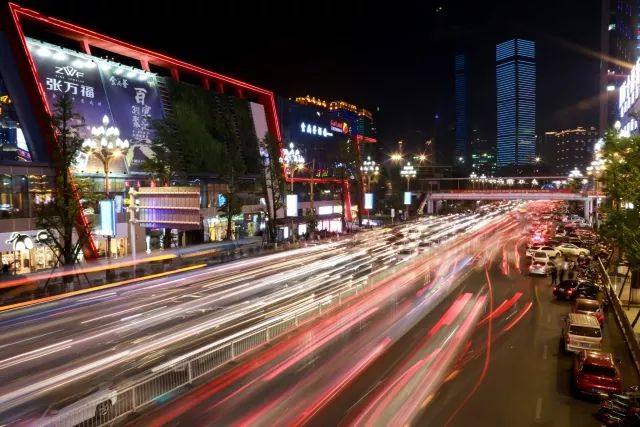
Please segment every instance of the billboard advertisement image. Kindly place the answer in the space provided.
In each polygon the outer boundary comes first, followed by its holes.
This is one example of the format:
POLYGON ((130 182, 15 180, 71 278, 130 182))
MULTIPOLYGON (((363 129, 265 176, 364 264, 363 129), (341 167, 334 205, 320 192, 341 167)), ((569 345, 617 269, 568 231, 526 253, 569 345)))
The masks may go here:
MULTIPOLYGON (((109 125, 119 128, 121 140, 127 139, 131 146, 125 158, 114 162, 111 169, 114 173, 132 173, 141 172, 139 165, 153 154, 149 147, 152 138, 150 125, 153 120, 163 119, 163 115, 157 79, 153 74, 83 54, 33 40, 26 39, 49 109, 53 110, 60 96, 66 93, 71 96, 75 112, 84 118, 84 126, 81 131, 81 137, 86 138, 91 136, 91 128, 101 126, 104 115, 109 119, 109 125)), ((76 170, 91 172, 103 170, 100 161, 89 154, 80 157, 76 166, 76 170)))

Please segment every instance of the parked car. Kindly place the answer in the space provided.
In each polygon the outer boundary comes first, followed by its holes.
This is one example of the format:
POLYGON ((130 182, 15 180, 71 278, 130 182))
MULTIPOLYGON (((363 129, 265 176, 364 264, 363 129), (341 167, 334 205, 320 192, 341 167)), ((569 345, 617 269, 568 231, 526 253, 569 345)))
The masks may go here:
POLYGON ((573 386, 574 390, 580 393, 595 395, 618 393, 623 392, 623 384, 621 375, 618 366, 619 362, 614 359, 612 354, 599 351, 589 351, 583 350, 574 356, 572 375, 573 386))
POLYGON ((572 300, 581 297, 592 299, 597 299, 600 288, 597 284, 591 282, 572 279, 564 280, 554 287, 553 291, 553 295, 560 299, 572 300))
POLYGON ((599 322, 593 316, 584 314, 569 313, 564 320, 562 331, 561 341, 563 345, 564 350, 568 352, 577 352, 581 350, 600 349, 602 342, 602 334, 599 322))
POLYGON ((70 426, 80 424, 93 419, 103 423, 113 418, 112 409, 117 400, 117 391, 111 387, 103 386, 89 388, 86 392, 80 394, 71 396, 50 405, 40 419, 36 420, 38 425, 46 425, 51 426, 66 425, 70 426))
POLYGON ((552 261, 534 261, 529 267, 530 274, 547 275, 557 268, 552 261))
POLYGON ((563 255, 562 254, 562 253, 551 246, 538 246, 536 250, 532 251, 533 247, 531 249, 527 250, 527 256, 535 257, 534 256, 537 251, 538 252, 543 252, 547 254, 547 258, 552 258, 563 255))
POLYGON ((535 251, 532 257, 532 261, 535 262, 546 262, 550 260, 551 258, 546 252, 540 251, 535 251))
POLYGON ((573 313, 593 315, 602 327, 604 320, 604 314, 602 305, 600 301, 594 299, 578 298, 574 302, 572 306, 572 311, 573 313))
POLYGON ((563 243, 560 245, 554 248, 559 251, 564 255, 579 256, 588 256, 590 252, 587 248, 582 248, 572 243, 563 243))

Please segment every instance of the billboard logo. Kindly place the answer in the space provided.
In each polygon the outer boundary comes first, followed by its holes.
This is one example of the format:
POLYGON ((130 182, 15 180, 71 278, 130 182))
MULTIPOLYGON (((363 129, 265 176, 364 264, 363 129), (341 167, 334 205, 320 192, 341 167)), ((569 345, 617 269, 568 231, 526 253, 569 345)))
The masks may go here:
POLYGON ((71 77, 80 78, 84 76, 84 73, 80 71, 69 65, 62 67, 57 66, 55 67, 56 69, 55 73, 58 74, 64 74, 71 77))
POLYGON ((330 126, 331 130, 335 132, 339 132, 343 134, 348 134, 349 132, 349 126, 347 122, 340 120, 333 119, 332 121, 331 119, 330 126))

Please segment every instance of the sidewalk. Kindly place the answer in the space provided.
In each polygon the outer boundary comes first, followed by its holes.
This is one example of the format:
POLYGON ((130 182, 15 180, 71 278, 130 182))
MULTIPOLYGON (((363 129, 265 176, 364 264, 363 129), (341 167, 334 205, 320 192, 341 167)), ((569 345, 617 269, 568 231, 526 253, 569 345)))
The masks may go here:
MULTIPOLYGON (((622 306, 631 324, 633 322, 640 311, 640 289, 632 289, 630 285, 630 280, 629 277, 624 285, 624 288, 619 298, 622 306)), ((614 288, 617 294, 619 293, 625 276, 615 274, 610 276, 614 288)), ((639 319, 633 327, 637 339, 640 341, 640 321, 639 319)))
MULTIPOLYGON (((165 275, 194 266, 202 267, 221 263, 242 257, 272 250, 264 247, 262 237, 253 237, 232 241, 217 242, 172 249, 155 251, 149 254, 145 253, 116 258, 103 258, 66 269, 44 270, 26 274, 16 275, 0 275, 0 306, 12 304, 90 288, 114 282, 133 282, 150 275, 165 275), (64 277, 77 276, 72 282, 66 282, 64 277)), ((282 250, 290 248, 284 245, 274 250, 282 250)))

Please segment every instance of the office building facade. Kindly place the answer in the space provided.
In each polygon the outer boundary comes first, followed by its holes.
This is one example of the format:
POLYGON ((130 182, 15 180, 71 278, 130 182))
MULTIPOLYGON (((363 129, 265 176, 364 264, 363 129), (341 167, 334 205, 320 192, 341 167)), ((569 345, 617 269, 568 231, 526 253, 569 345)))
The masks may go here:
POLYGON ((497 167, 532 164, 535 160, 536 144, 536 80, 535 57, 535 42, 521 39, 513 39, 497 45, 496 50, 497 120, 497 167))
POLYGON ((455 76, 455 153, 454 164, 458 165, 463 164, 468 160, 468 141, 469 137, 468 132, 468 93, 467 70, 466 56, 463 53, 455 56, 454 62, 455 76))
POLYGON ((556 176, 567 176, 572 169, 576 168, 584 174, 587 167, 593 158, 593 150, 598 138, 598 133, 596 127, 578 128, 558 131, 545 132, 544 137, 541 142, 540 147, 540 154, 541 160, 547 167, 550 173, 556 176))
POLYGON ((623 118, 620 114, 618 103, 619 97, 624 95, 620 92, 621 86, 629 74, 629 70, 640 54, 638 20, 638 13, 639 9, 637 0, 603 0, 601 4, 601 48, 602 52, 600 66, 600 95, 599 128, 600 136, 603 136, 605 131, 613 126, 615 122, 623 118))

